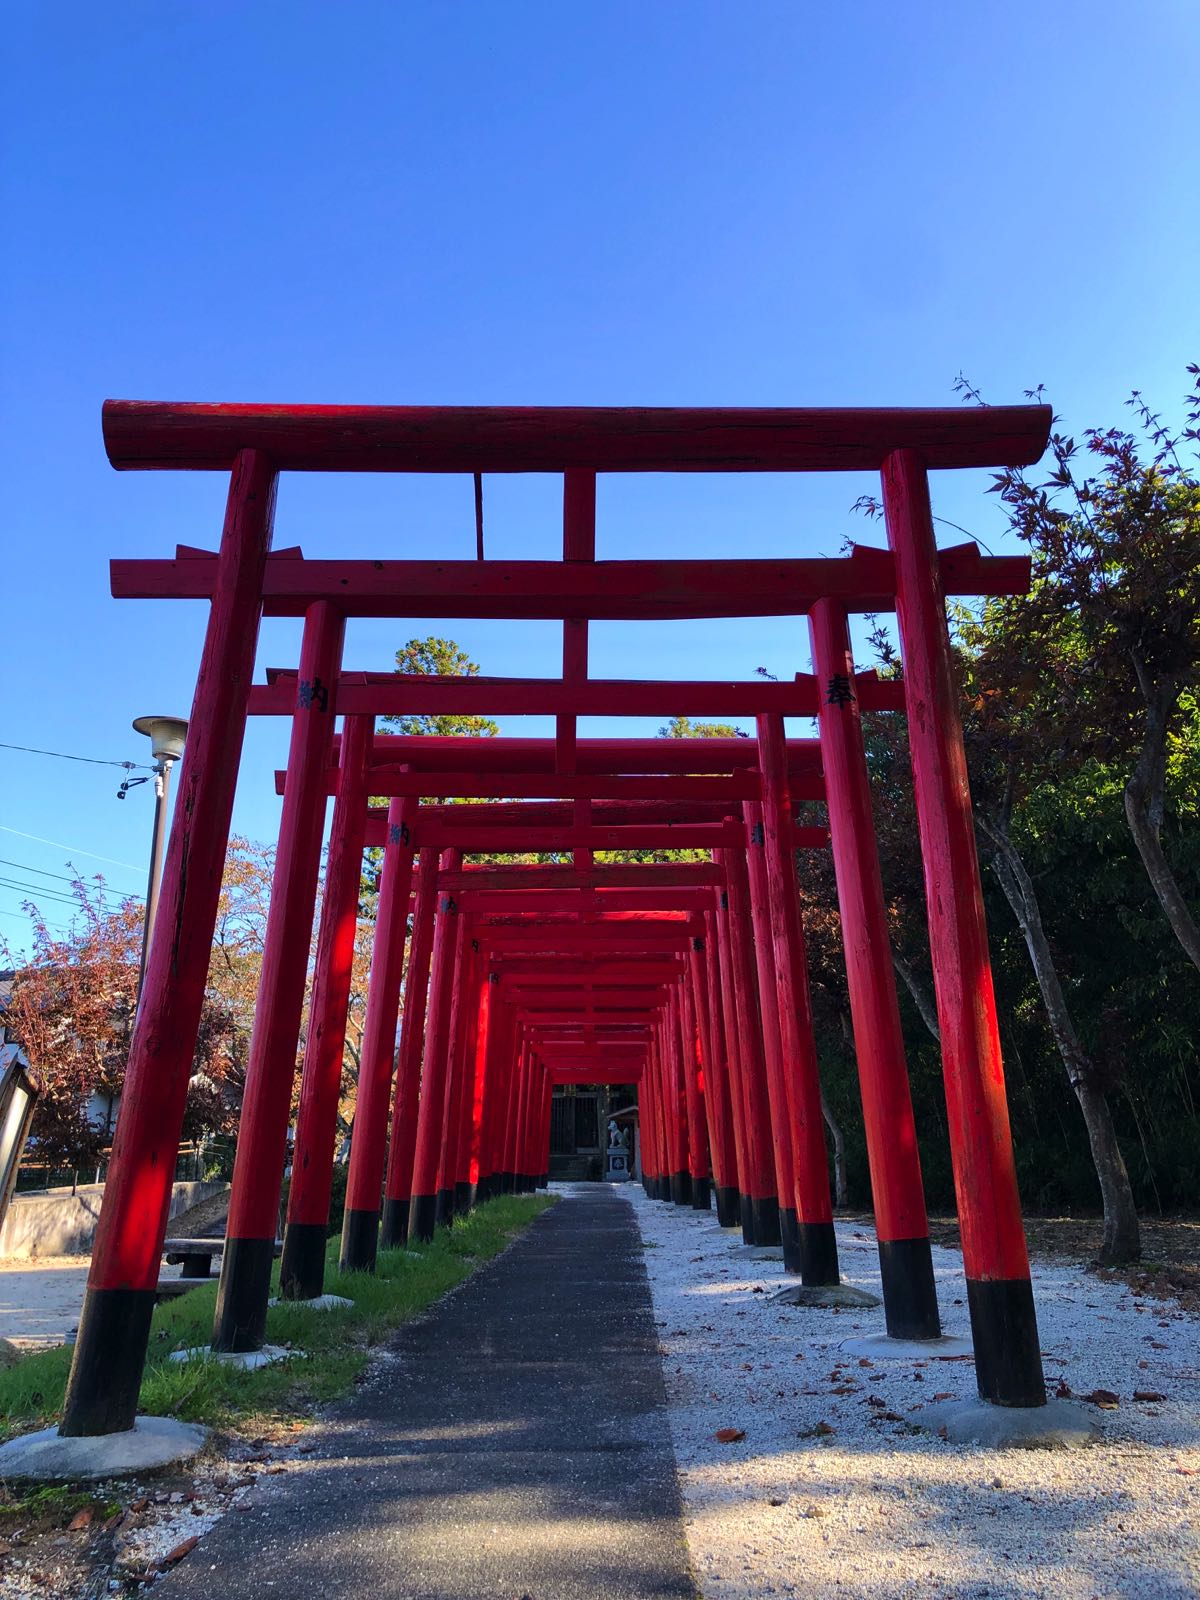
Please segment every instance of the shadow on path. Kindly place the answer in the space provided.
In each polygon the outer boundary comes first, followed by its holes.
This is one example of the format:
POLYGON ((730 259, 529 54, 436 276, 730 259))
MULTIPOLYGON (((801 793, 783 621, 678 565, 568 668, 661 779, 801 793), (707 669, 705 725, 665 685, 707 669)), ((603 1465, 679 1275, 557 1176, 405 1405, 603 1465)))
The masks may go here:
POLYGON ((694 1600, 655 1327, 639 1234, 632 1208, 605 1186, 581 1186, 539 1217, 503 1256, 477 1273, 427 1318, 400 1331, 378 1376, 334 1413, 317 1449, 286 1481, 257 1487, 155 1591, 173 1600, 312 1595, 405 1600, 694 1600))

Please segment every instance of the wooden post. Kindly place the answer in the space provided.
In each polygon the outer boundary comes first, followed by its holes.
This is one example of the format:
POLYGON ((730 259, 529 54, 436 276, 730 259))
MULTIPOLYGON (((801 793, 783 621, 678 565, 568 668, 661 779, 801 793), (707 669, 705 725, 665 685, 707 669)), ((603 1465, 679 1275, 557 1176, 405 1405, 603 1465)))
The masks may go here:
MULTIPOLYGON (((455 991, 458 920, 456 904, 451 894, 439 890, 435 920, 429 1001, 409 1223, 409 1238, 421 1241, 432 1241, 438 1218, 438 1200, 442 1147, 446 1132, 445 1120, 453 1003, 455 991)), ((442 852, 439 868, 440 872, 457 869, 462 855, 455 848, 442 852)))
POLYGON ((408 922, 408 908, 415 856, 413 834, 417 821, 418 801, 412 797, 393 799, 389 805, 376 920, 376 933, 369 981, 340 1254, 341 1271, 374 1271, 378 1245, 380 1208, 387 1144, 387 1125, 396 1053, 396 1035, 408 922))
POLYGON ((692 1208, 707 1211, 711 1209, 712 1171, 704 1093, 701 1086, 701 1055, 697 1021, 693 1006, 690 974, 686 974, 678 987, 678 1002, 688 1130, 688 1159, 692 1208))
POLYGON ((244 1352, 260 1348, 264 1338, 297 1049, 315 905, 336 689, 345 619, 326 601, 311 607, 306 618, 279 837, 247 1070, 212 1342, 215 1351, 244 1352))
POLYGON ((733 1089, 726 1037, 720 973, 720 955, 717 948, 717 917, 710 910, 703 915, 705 924, 702 981, 709 1020, 709 1061, 717 1071, 717 1091, 712 1102, 718 1122, 722 1162, 717 1190, 717 1220, 721 1227, 741 1227, 741 1192, 738 1180, 738 1138, 734 1124, 733 1089))
POLYGON ((762 1023, 754 962, 745 851, 722 850, 719 857, 726 872, 731 964, 743 1077, 746 1118, 753 1169, 752 1216, 752 1243, 780 1245, 779 1204, 770 1108, 767 1086, 762 1023))
POLYGON ((763 837, 762 807, 759 802, 744 802, 743 810, 749 844, 746 857, 749 903, 761 1020, 776 1183, 779 1200, 779 1225, 785 1271, 801 1273, 802 1263, 797 1198, 795 1134, 792 1079, 798 1066, 792 1057, 785 1058, 781 1034, 780 1001, 773 934, 770 895, 763 837))
POLYGON ((277 476, 272 460, 257 450, 239 450, 234 457, 211 609, 205 635, 160 894, 157 929, 132 1034, 121 1105, 60 1429, 64 1436, 108 1434, 132 1429, 148 1341, 187 1093, 207 978, 262 607, 262 589, 273 526, 277 476))
POLYGON ((747 1119, 737 1007, 732 974, 727 891, 720 891, 714 911, 705 915, 711 920, 720 1006, 719 1011, 724 1031, 725 1057, 730 1085, 730 1100, 737 1158, 739 1219, 745 1243, 754 1243, 753 1194, 756 1168, 747 1119))
POLYGON ((903 448, 887 456, 881 477, 889 542, 895 557, 897 614, 905 673, 904 681, 953 1160, 979 1392, 983 1399, 1011 1407, 1045 1404, 1044 1380, 1013 1154, 958 699, 924 463, 917 451, 903 448))
POLYGON ((409 963, 405 981, 404 1003, 381 1226, 382 1248, 401 1248, 407 1241, 419 1113, 419 1096, 437 893, 438 850, 423 847, 420 851, 409 963))
POLYGON ((819 720, 828 809, 851 1012, 870 1171, 887 1328, 893 1338, 934 1340, 941 1334, 920 1163, 873 820, 860 710, 846 610, 836 602, 822 599, 809 613, 814 668, 823 688, 819 720))
POLYGON ((280 1278, 280 1297, 297 1300, 314 1299, 323 1292, 325 1261, 348 1011, 353 974, 366 816, 368 762, 373 739, 374 719, 366 715, 348 717, 341 743, 339 776, 326 866, 317 953, 305 1045, 280 1278))
POLYGON ((801 1276, 805 1285, 822 1286, 839 1283, 838 1257, 833 1222, 818 1070, 812 1020, 804 936, 795 868, 792 810, 788 789, 783 718, 771 715, 758 718, 759 753, 763 787, 762 817, 765 863, 769 889, 780 1029, 791 1108, 801 1276))

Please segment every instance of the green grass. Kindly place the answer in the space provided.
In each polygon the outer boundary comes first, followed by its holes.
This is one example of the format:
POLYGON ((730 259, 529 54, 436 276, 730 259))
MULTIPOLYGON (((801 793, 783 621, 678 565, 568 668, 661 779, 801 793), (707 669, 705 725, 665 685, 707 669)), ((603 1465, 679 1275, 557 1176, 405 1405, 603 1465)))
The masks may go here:
MULTIPOLYGON (((351 1389, 373 1351, 396 1327, 420 1313, 506 1247, 515 1234, 555 1201, 553 1196, 505 1196, 487 1203, 449 1229, 440 1229, 432 1243, 379 1253, 376 1274, 342 1273, 336 1268, 340 1240, 329 1240, 325 1290, 352 1299, 353 1308, 323 1312, 282 1305, 268 1311, 267 1342, 294 1347, 295 1357, 250 1373, 208 1359, 174 1364, 167 1359, 173 1350, 207 1345, 211 1335, 217 1283, 156 1307, 139 1402, 140 1413, 172 1416, 224 1428, 301 1418, 351 1389)), ((59 1348, 26 1357, 0 1375, 0 1438, 50 1424, 60 1413, 71 1360, 70 1349, 59 1348)))

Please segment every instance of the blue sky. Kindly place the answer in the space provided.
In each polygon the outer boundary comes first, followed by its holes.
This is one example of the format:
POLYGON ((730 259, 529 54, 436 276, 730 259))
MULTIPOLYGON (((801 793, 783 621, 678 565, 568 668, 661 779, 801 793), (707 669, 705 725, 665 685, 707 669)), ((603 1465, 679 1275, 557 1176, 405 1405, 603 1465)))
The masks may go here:
MULTIPOLYGON (((115 7, 19 0, 6 10, 3 206, 8 244, 0 260, 0 452, 3 456, 5 684, 0 739, 109 759, 146 758, 129 720, 144 712, 188 713, 204 617, 201 605, 112 601, 106 560, 216 543, 226 486, 218 474, 114 474, 104 458, 98 417, 104 397, 352 403, 943 404, 960 369, 999 402, 1041 381, 1071 428, 1117 419, 1133 385, 1172 412, 1198 348, 1195 117, 1200 11, 1188 0, 848 4, 660 3, 259 3, 255 0, 123 0, 115 7)), ((869 479, 839 477, 628 477, 600 482, 599 555, 833 554, 846 534, 881 537, 848 510, 869 479)), ((0 877, 39 882, 31 871, 104 870, 117 888, 142 889, 151 803, 148 785, 115 802, 119 771, 0 751, 0 828, 0 877)), ((303 476, 283 480, 275 539, 315 554, 474 554, 469 480, 303 476)), ((612 676, 747 676, 760 664, 783 676, 808 665, 804 623, 777 620, 593 628, 592 672, 612 676)), ((352 624, 346 662, 379 668, 413 634, 449 633, 492 673, 554 673, 557 626, 405 621, 352 624)), ((486 481, 488 554, 551 557, 561 548, 559 484, 534 476, 486 481)), ((254 724, 246 745, 234 826, 271 839, 279 816, 270 776, 286 750, 285 726, 254 724)), ((934 509, 1004 547, 982 474, 938 475, 934 509)), ((264 624, 260 664, 295 661, 299 623, 264 624)), ((20 889, 0 888, 0 932, 21 944, 20 889)))

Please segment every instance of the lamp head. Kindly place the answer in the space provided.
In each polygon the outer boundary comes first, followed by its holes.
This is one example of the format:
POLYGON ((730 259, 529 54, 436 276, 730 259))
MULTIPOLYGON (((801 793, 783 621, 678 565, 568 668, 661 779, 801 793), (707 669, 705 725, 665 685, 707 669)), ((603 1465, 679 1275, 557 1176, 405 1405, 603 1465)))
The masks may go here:
POLYGON ((158 762, 175 762, 182 756, 188 727, 187 720, 163 716, 147 716, 135 719, 132 725, 134 730, 149 737, 152 743, 152 754, 158 762))

